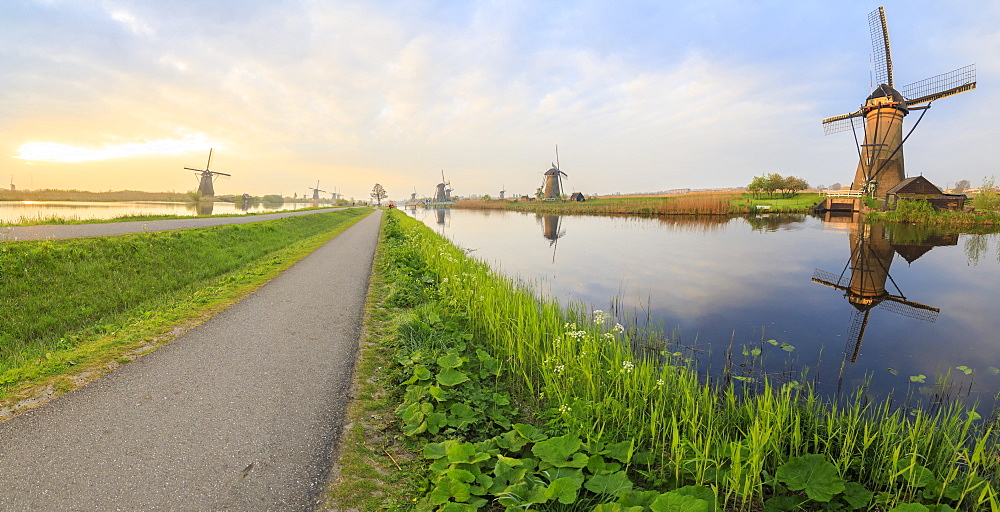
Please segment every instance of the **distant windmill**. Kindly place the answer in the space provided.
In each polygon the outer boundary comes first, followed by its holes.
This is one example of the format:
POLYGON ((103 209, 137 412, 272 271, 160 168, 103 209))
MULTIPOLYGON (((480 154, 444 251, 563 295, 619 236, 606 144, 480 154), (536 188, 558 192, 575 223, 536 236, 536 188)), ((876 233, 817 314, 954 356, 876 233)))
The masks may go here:
POLYGON ((453 189, 447 188, 451 186, 450 182, 445 179, 444 173, 442 168, 441 174, 442 180, 436 187, 434 202, 447 202, 451 200, 450 196, 453 189))
POLYGON ((412 203, 416 203, 416 198, 417 194, 415 188, 415 186, 412 193, 411 192, 410 202, 412 203))
POLYGON ((499 199, 504 199, 505 197, 505 186, 502 185, 502 189, 499 192, 499 199))
POLYGON ((319 180, 317 180, 317 184, 316 187, 309 187, 310 190, 313 190, 312 196, 312 200, 317 201, 320 199, 319 195, 322 191, 322 193, 327 193, 327 191, 319 189, 318 190, 319 180))
POLYGON ((13 174, 11 177, 10 187, 10 191, 15 193, 16 189, 13 179, 13 174))
POLYGON ((556 156, 556 161, 549 170, 544 173, 543 184, 543 200, 556 200, 561 199, 563 189, 562 184, 562 176, 569 176, 561 170, 559 165, 558 144, 555 148, 556 156))
POLYGON ((198 169, 185 167, 184 169, 194 171, 198 174, 200 179, 199 184, 199 195, 202 197, 214 197, 214 182, 217 176, 231 176, 231 174, 223 173, 210 170, 210 165, 213 149, 210 149, 210 151, 205 169, 202 170, 198 169))
POLYGON ((902 293, 889 274, 889 269, 896 251, 883 234, 884 225, 874 225, 860 222, 852 229, 850 237, 852 250, 850 260, 839 276, 816 268, 811 281, 843 291, 849 302, 854 307, 844 356, 849 355, 851 362, 855 362, 859 353, 871 311, 877 307, 908 317, 935 323, 941 309, 908 300, 902 293), (890 294, 886 289, 887 279, 896 287, 897 295, 890 294), (851 273, 845 276, 849 268, 851 273))
POLYGON ((919 123, 932 101, 976 88, 975 65, 966 66, 947 73, 922 80, 903 87, 900 91, 894 90, 893 73, 887 27, 883 6, 869 14, 869 23, 874 52, 876 88, 857 112, 825 118, 823 122, 826 135, 852 129, 857 140, 855 120, 865 119, 863 143, 859 145, 859 163, 851 190, 863 190, 870 197, 884 197, 887 191, 905 179, 902 145, 919 123), (903 137, 902 120, 909 110, 925 110, 907 135, 903 137))

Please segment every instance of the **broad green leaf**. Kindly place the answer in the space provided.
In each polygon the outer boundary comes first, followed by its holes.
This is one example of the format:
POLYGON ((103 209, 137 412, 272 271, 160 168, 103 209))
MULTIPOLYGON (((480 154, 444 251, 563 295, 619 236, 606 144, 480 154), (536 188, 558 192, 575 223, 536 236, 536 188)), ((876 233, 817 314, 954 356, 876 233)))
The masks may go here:
POLYGON ((632 457, 634 450, 634 441, 622 441, 624 442, 610 444, 606 446, 607 453, 608 457, 615 459, 623 463, 629 463, 632 457))
POLYGON ((929 512, 929 509, 925 506, 921 504, 914 503, 910 503, 897 506, 889 510, 889 512, 929 512))
POLYGON ((443 427, 448 423, 448 418, 446 414, 439 412, 428 415, 426 419, 427 431, 433 434, 437 434, 440 430, 443 427))
POLYGON ((431 379, 433 375, 427 367, 423 365, 419 365, 414 368, 413 376, 420 380, 427 380, 431 379))
POLYGON ((793 458, 777 469, 776 478, 787 485, 791 491, 804 490, 811 499, 822 502, 828 502, 836 495, 846 490, 844 482, 837 472, 836 467, 826 459, 825 455, 815 454, 810 454, 793 458))
MULTIPOLYGON (((568 461, 572 461, 577 453, 581 446, 581 442, 579 438, 571 434, 562 436, 554 437, 544 441, 537 442, 532 448, 532 452, 543 461, 558 467, 566 467, 568 461)), ((589 459, 584 455, 583 465, 573 467, 584 467, 589 459)))
POLYGON ((469 484, 454 479, 448 476, 443 476, 435 482, 435 488, 431 491, 430 496, 431 503, 435 505, 441 505, 453 499, 460 502, 468 500, 471 496, 469 484))
POLYGON ((521 436, 529 441, 536 442, 546 439, 547 435, 538 428, 531 425, 518 423, 513 425, 513 429, 521 436))
POLYGON ((697 485, 690 485, 675 489, 673 492, 683 495, 690 496, 706 501, 709 505, 710 510, 717 510, 717 499, 714 491, 709 487, 697 485))
POLYGON ((933 483, 935 480, 934 474, 922 465, 917 464, 910 468, 905 469, 899 474, 898 478, 904 481, 911 486, 919 488, 925 487, 933 483))
POLYGON ((476 412, 470 405, 463 403, 454 403, 449 410, 451 416, 447 420, 449 425, 457 428, 461 428, 473 422, 476 416, 476 412))
POLYGON ((925 383, 926 379, 926 375, 922 374, 911 376, 909 378, 911 382, 918 383, 925 383))
POLYGON ((475 512, 480 510, 480 506, 468 503, 463 503, 449 502, 440 508, 440 512, 475 512))
POLYGON ((461 482, 470 483, 475 481, 475 475, 471 472, 467 470, 463 469, 455 468, 456 469, 451 469, 446 472, 445 475, 454 479, 461 482))
POLYGON ((633 485, 624 471, 621 471, 607 475, 600 474, 592 476, 586 483, 585 487, 592 492, 600 494, 608 494, 617 496, 632 489, 633 485))
POLYGON ((547 486, 546 497, 550 499, 557 499, 560 503, 567 504, 575 503, 580 487, 580 482, 573 478, 565 477, 567 478, 559 478, 553 481, 547 486))
POLYGON ((463 360, 459 354, 455 352, 448 352, 448 353, 438 358, 437 361, 438 365, 444 368, 458 368, 463 364, 463 360))
POLYGON ((799 511, 808 500, 805 496, 789 496, 777 496, 769 498, 764 502, 764 508, 765 512, 788 512, 799 511))
POLYGON ((762 352, 762 351, 759 347, 755 347, 750 351, 750 355, 754 357, 755 357, 759 356, 762 352))
POLYGON ((656 491, 633 491, 635 490, 626 492, 619 496, 618 503, 627 508, 639 506, 644 510, 651 505, 654 500, 660 496, 660 493, 656 491))
POLYGON ((437 382, 444 386, 454 386, 469 380, 468 376, 465 372, 452 368, 448 368, 441 371, 437 376, 437 382))
POLYGON ((592 512, 643 512, 647 508, 642 506, 636 506, 626 507, 618 503, 605 503, 598 505, 592 509, 592 512))
POLYGON ((650 505, 651 512, 712 512, 709 507, 709 503, 704 500, 681 494, 672 491, 661 495, 650 505))
POLYGON ((855 509, 860 509, 865 508, 871 503, 874 493, 861 484, 854 482, 847 482, 845 485, 844 498, 851 507, 855 509))
POLYGON ((423 451, 424 457, 428 459, 438 459, 446 456, 446 448, 444 443, 430 443, 425 445, 423 451))

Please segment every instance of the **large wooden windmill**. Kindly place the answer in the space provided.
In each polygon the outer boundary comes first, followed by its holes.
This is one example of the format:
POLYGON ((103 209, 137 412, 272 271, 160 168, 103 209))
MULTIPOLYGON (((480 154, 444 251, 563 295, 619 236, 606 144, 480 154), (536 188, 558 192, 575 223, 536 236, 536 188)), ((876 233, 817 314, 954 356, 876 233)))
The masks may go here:
POLYGON ((921 119, 903 137, 902 120, 911 110, 925 110, 920 114, 922 118, 932 101, 974 89, 976 85, 975 64, 970 65, 907 85, 898 90, 894 88, 893 71, 887 27, 883 6, 868 15, 874 54, 874 77, 878 85, 858 111, 826 118, 822 121, 827 135, 851 129, 858 140, 855 120, 863 119, 863 143, 859 144, 858 153, 860 158, 851 190, 863 190, 869 197, 883 197, 888 190, 905 179, 902 145, 921 119))
POLYGON ((185 167, 184 169, 194 171, 199 177, 199 186, 198 190, 201 197, 214 197, 214 182, 217 176, 232 176, 229 174, 209 170, 213 149, 210 148, 210 152, 208 158, 205 169, 198 169, 185 167))
POLYGON ((319 195, 322 191, 322 193, 327 193, 327 191, 319 189, 318 190, 319 180, 317 180, 317 182, 316 187, 310 187, 307 189, 312 190, 313 190, 312 196, 312 200, 317 201, 321 200, 319 195))
POLYGON ((451 200, 451 193, 453 190, 449 187, 451 186, 450 181, 446 181, 442 168, 441 175, 442 179, 440 183, 437 184, 434 198, 434 202, 447 202, 451 200))
POLYGON ((556 200, 561 199, 563 190, 562 183, 562 176, 569 176, 561 170, 559 165, 558 146, 556 145, 555 154, 556 152, 556 161, 549 170, 544 173, 543 184, 543 200, 556 200))

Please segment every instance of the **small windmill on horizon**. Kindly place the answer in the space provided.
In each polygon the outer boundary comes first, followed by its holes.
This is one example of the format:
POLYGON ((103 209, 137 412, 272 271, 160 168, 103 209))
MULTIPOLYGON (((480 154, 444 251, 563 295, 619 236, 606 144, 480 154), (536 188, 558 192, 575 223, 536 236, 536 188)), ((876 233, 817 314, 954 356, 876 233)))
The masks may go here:
POLYGON ((857 143, 857 128, 855 121, 863 118, 863 142, 858 145, 859 162, 851 190, 863 190, 869 197, 883 197, 887 191, 905 179, 902 146, 920 121, 933 101, 974 89, 976 85, 975 64, 970 65, 907 85, 898 90, 894 88, 893 71, 887 26, 883 6, 869 14, 869 22, 874 54, 874 77, 878 85, 858 110, 850 113, 826 118, 822 122, 827 135, 849 130, 854 131, 857 143), (912 110, 923 110, 919 118, 904 138, 901 120, 912 110))
POLYGON ((231 176, 231 174, 223 173, 210 170, 210 164, 213 150, 211 147, 205 169, 198 169, 185 167, 184 169, 187 170, 195 171, 199 178, 199 185, 198 192, 201 197, 214 197, 214 182, 217 176, 231 176))

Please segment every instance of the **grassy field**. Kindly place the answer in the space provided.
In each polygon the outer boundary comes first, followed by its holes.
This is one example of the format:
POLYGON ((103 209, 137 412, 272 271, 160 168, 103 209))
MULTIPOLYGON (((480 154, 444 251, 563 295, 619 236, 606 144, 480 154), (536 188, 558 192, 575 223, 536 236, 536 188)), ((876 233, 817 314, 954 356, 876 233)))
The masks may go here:
POLYGON ((63 392, 80 381, 66 376, 102 372, 121 357, 129 358, 134 350, 147 350, 171 338, 181 326, 202 321, 206 315, 238 299, 369 213, 370 209, 353 209, 240 225, 234 225, 98 238, 38 241, 0 242, 0 318, 4 319, 0 335, 0 405, 28 396, 41 384, 63 392))
MULTIPOLYGON (((390 211, 385 221, 377 271, 381 279, 371 346, 359 376, 353 436, 344 446, 344 475, 331 493, 330 506, 366 510, 467 510, 726 511, 859 510, 894 511, 1000 510, 996 493, 1000 463, 995 420, 956 406, 904 409, 887 402, 869 402, 863 390, 836 403, 814 396, 807 380, 776 385, 733 378, 707 382, 658 340, 657 334, 624 327, 605 314, 538 300, 531 292, 496 274, 414 220, 390 211)), ((734 365, 783 348, 778 340, 763 340, 757 345, 734 349, 734 365)))
POLYGON ((589 199, 584 202, 558 201, 486 200, 459 200, 452 207, 472 209, 496 209, 542 213, 563 214, 667 215, 743 215, 757 212, 763 209, 774 212, 805 212, 821 201, 820 194, 799 194, 791 198, 755 198, 753 194, 734 192, 702 192, 675 196, 653 197, 604 197, 589 199))

